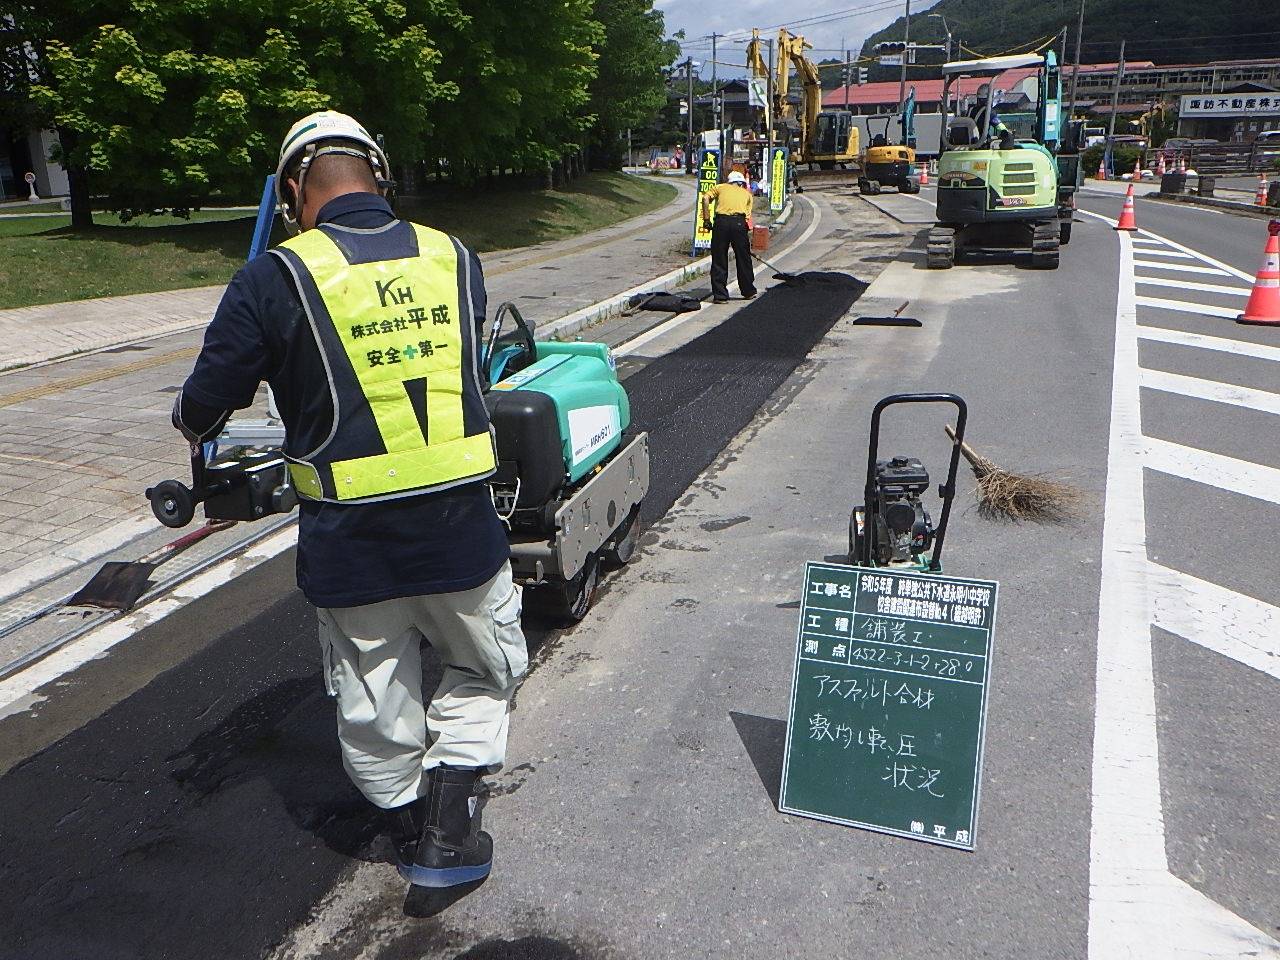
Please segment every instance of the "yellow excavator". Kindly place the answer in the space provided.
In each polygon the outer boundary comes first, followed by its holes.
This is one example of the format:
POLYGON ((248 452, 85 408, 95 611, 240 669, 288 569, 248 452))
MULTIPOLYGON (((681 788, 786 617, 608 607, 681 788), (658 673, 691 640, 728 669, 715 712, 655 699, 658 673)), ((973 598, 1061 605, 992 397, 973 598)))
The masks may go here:
POLYGON ((884 115, 867 118, 869 133, 873 122, 883 121, 883 128, 872 136, 862 163, 862 171, 858 181, 859 193, 865 195, 878 195, 884 185, 894 186, 902 193, 920 193, 920 181, 916 171, 915 133, 914 129, 915 91, 912 87, 899 116, 901 127, 901 143, 895 142, 888 136, 893 115, 884 115))
MULTIPOLYGON (((822 110, 822 88, 818 69, 805 55, 805 50, 813 48, 802 36, 794 35, 784 28, 779 30, 773 101, 773 121, 799 140, 793 151, 797 163, 817 164, 823 171, 857 162, 859 155, 859 130, 854 126, 851 111, 822 110), (788 97, 791 68, 793 63, 804 88, 803 110, 798 119, 788 97)), ((754 30, 747 49, 748 64, 756 76, 767 76, 768 70, 760 54, 761 41, 758 30, 754 30)))

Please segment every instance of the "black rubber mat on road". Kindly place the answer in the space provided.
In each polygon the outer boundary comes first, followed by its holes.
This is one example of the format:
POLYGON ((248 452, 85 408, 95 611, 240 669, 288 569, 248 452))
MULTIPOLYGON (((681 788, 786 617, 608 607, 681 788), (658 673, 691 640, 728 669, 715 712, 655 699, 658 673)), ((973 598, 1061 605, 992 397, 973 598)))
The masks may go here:
MULTIPOLYGON (((320 681, 314 610, 288 584, 289 553, 148 629, 158 643, 187 631, 222 631, 218 640, 0 779, 0 956, 7 960, 90 957, 100 960, 235 960, 261 957, 298 925, 351 864, 379 826, 341 769, 331 703, 320 681), (246 600, 252 580, 275 577, 285 598, 264 610, 261 600, 246 600)), ((652 483, 641 521, 646 526, 661 517, 754 415, 866 287, 841 274, 806 274, 803 285, 777 285, 720 325, 627 378, 635 428, 651 431, 652 483)), ((419 952, 431 945, 432 927, 414 928, 419 952)), ((428 658, 427 690, 439 679, 433 656, 428 658)), ((529 630, 531 650, 547 640, 547 633, 529 630)))

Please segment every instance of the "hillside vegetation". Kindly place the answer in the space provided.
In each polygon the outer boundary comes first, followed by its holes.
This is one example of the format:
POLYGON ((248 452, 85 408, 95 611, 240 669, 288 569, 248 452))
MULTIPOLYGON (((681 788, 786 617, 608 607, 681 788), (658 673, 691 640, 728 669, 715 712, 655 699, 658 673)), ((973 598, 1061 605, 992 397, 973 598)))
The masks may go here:
MULTIPOLYGON (((1280 4, 1273 0, 1233 0, 1229 3, 1207 3, 1202 0, 1086 0, 1082 62, 1115 62, 1121 38, 1127 39, 1126 60, 1149 60, 1159 64, 1194 63, 1214 60, 1280 56, 1280 4)), ((915 42, 942 43, 945 37, 941 19, 928 17, 929 12, 943 14, 952 29, 954 54, 956 41, 984 55, 1019 52, 1038 40, 1067 28, 1067 57, 1074 60, 1076 25, 1080 5, 1074 0, 942 0, 928 9, 912 15, 910 37, 915 42)), ((870 57, 877 42, 902 39, 904 17, 866 39, 861 55, 870 57)), ((872 67, 871 80, 897 78, 897 68, 872 67)), ((936 68, 915 67, 909 76, 937 76, 936 68)), ((929 62, 941 62, 941 54, 929 62)))

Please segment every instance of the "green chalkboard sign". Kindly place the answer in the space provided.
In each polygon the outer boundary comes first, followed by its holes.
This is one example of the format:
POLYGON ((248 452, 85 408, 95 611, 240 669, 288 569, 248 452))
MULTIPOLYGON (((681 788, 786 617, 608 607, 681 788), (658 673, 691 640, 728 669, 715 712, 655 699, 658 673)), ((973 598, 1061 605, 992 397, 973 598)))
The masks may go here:
POLYGON ((965 849, 974 845, 997 587, 994 582, 811 562, 806 568, 779 806, 781 811, 965 849))

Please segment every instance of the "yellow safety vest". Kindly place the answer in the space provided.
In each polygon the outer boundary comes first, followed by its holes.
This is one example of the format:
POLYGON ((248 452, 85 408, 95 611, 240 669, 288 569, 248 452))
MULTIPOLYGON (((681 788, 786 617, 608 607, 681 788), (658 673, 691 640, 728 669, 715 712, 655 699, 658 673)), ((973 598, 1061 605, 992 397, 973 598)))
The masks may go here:
POLYGON ((366 502, 434 491, 490 476, 497 467, 492 435, 478 378, 476 334, 469 297, 459 296, 470 280, 464 251, 445 233, 405 222, 395 222, 383 231, 342 231, 342 247, 322 228, 312 229, 284 242, 276 251, 292 271, 324 360, 333 404, 333 428, 327 439, 311 450, 285 449, 299 497, 336 502, 366 502), (398 251, 409 255, 374 260, 371 256, 387 252, 389 229, 403 234, 398 251))

